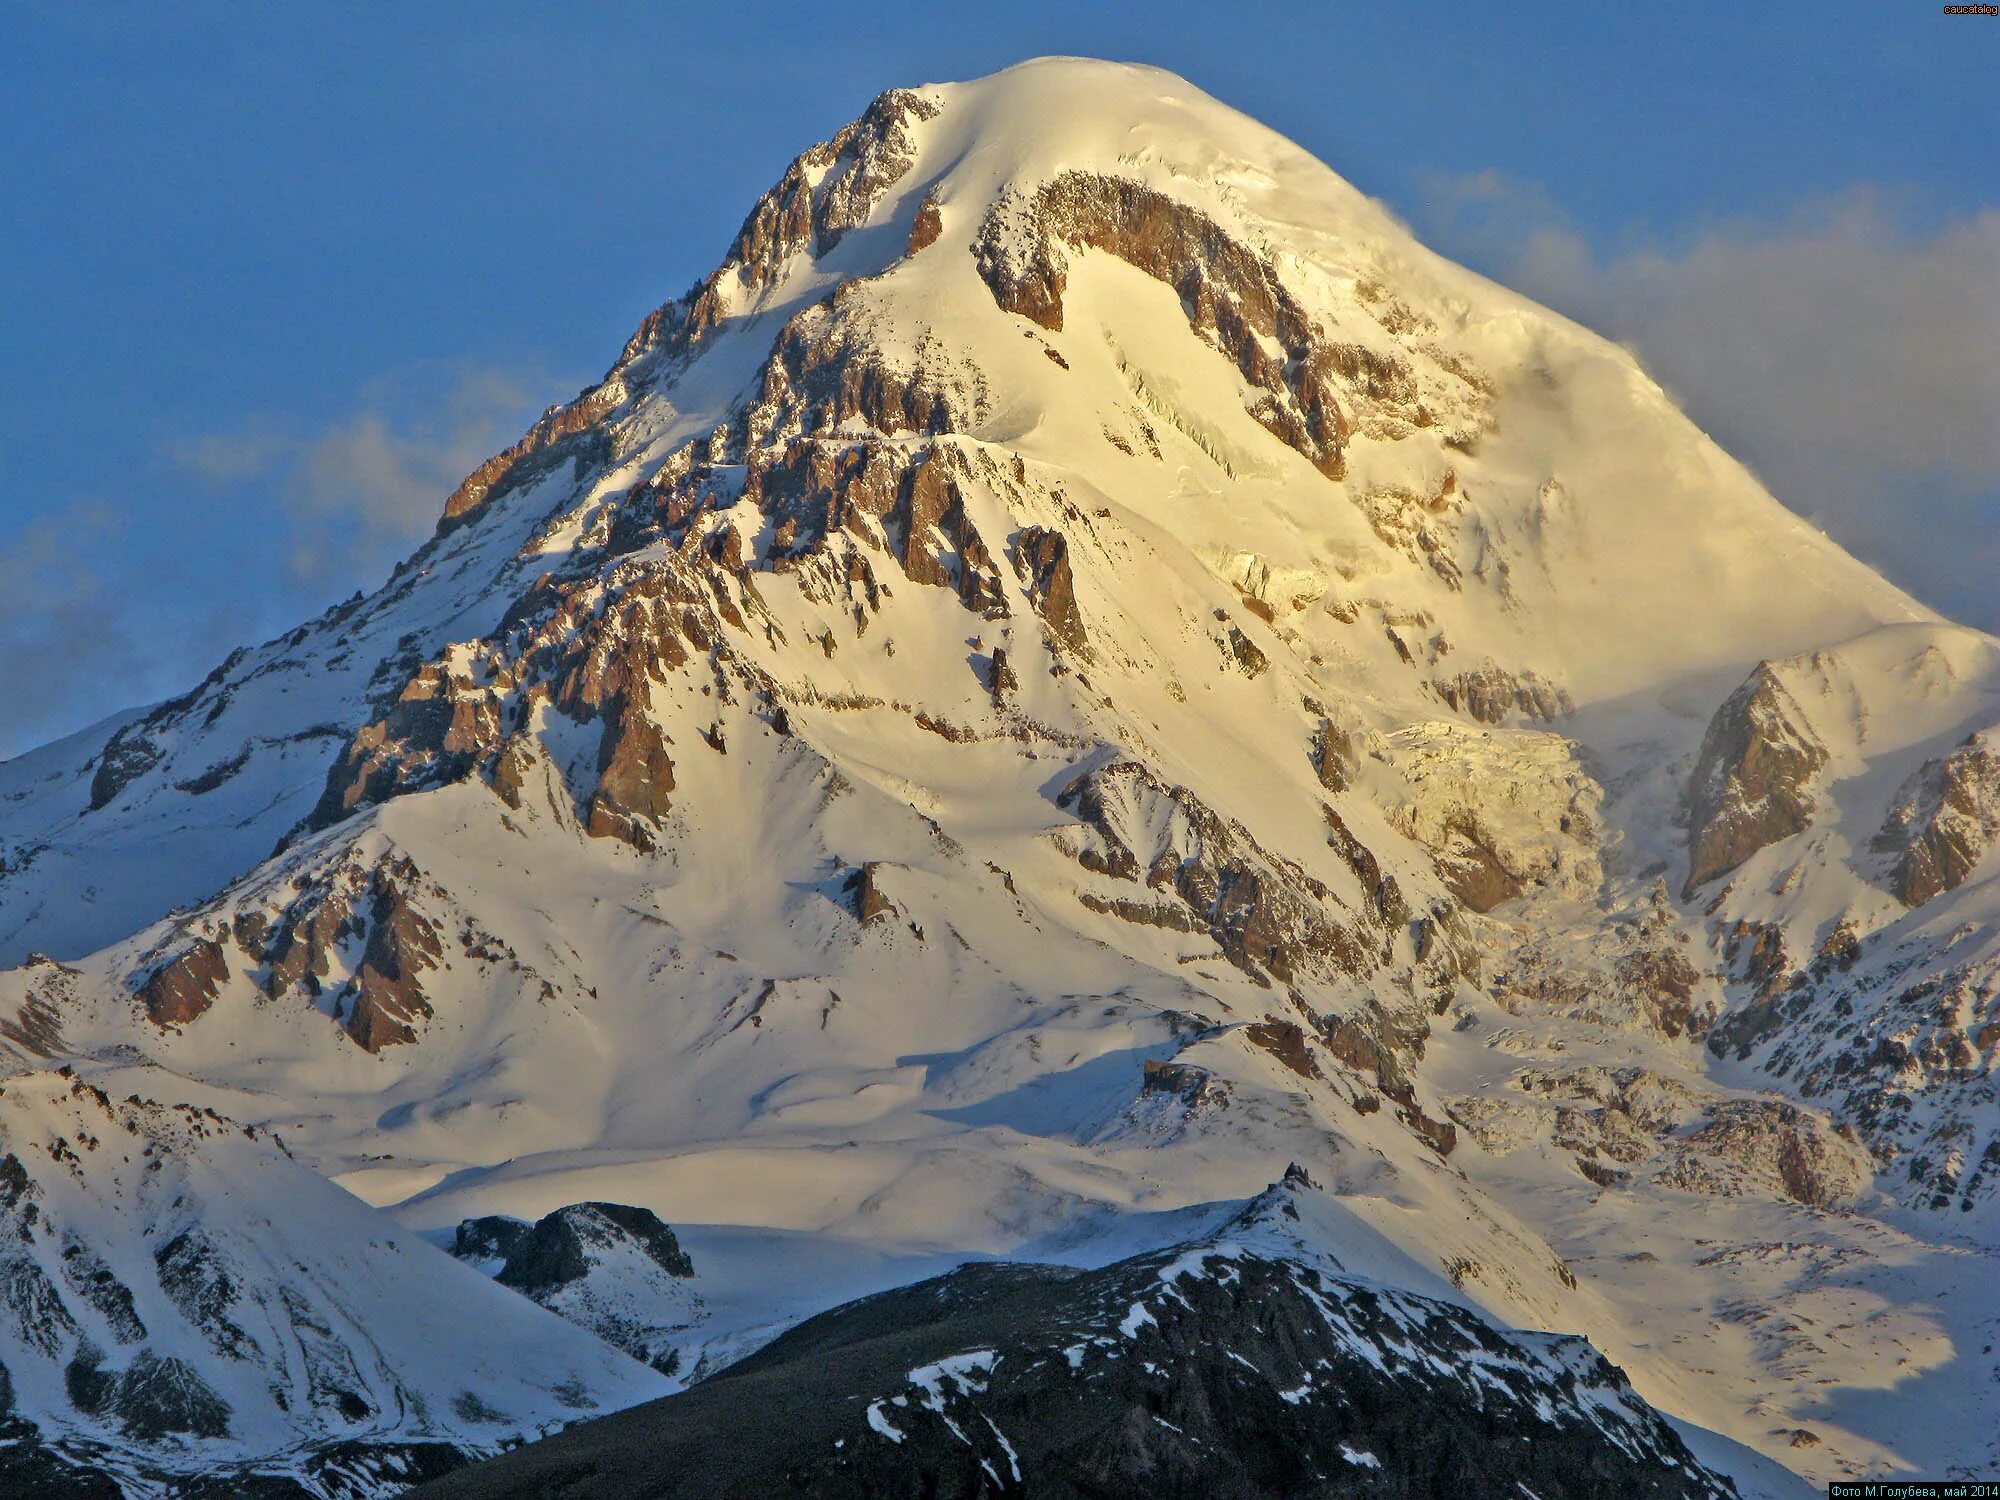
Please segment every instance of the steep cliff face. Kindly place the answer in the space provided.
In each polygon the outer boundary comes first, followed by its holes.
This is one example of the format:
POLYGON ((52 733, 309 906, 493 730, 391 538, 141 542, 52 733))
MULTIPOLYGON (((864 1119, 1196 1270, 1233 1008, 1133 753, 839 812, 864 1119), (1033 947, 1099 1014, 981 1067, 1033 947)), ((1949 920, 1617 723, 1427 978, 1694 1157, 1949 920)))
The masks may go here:
MULTIPOLYGON (((1381 207, 1265 129, 1158 71, 1049 59, 975 82, 888 92, 758 200, 715 271, 643 321, 599 383, 549 413, 445 500, 438 530, 379 590, 226 662, 191 692, 0 768, 0 1055, 24 1071, 65 1062, 279 1127, 304 1161, 432 1236, 507 1222, 638 1255, 605 1202, 675 1225, 697 1274, 652 1260, 539 1287, 548 1305, 685 1382, 834 1302, 992 1255, 1096 1266, 1184 1238, 1186 1213, 1246 1195, 1296 1158, 1350 1206, 1338 1249, 1516 1325, 1587 1332, 1654 1398, 1819 1477, 1985 1463, 1986 1387, 1935 1421, 1875 1395, 1957 1359, 1927 1333, 1949 1232, 1988 1222, 1996 1194, 1990 765, 2000 648, 1936 618, 1779 507, 1614 346, 1426 252, 1381 207), (1853 1297, 1889 1309, 1857 1339, 1781 1334, 1853 1297), (1720 1311, 1783 1305, 1762 1333, 1694 1352, 1720 1311)), ((1948 1318, 1978 1323, 1976 1278, 1952 1275, 1948 1318)))

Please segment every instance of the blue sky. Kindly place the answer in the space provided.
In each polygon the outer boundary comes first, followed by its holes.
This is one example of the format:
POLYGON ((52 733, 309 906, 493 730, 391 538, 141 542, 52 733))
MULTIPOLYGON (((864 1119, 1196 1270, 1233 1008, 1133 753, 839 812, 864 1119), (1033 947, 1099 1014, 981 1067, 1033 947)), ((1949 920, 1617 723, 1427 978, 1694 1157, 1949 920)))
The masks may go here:
POLYGON ((963 15, 936 4, 257 7, 24 4, 0 18, 0 755, 186 686, 236 643, 266 637, 384 573, 424 533, 458 475, 605 367, 638 319, 711 268, 748 207, 795 153, 839 127, 883 87, 976 75, 1043 52, 1081 53, 1164 65, 1290 135, 1408 219, 1430 243, 1634 345, 1689 409, 1793 505, 1944 609, 2000 628, 2000 116, 2000 21, 1944 17, 1938 4, 1540 6, 987 3, 963 15))

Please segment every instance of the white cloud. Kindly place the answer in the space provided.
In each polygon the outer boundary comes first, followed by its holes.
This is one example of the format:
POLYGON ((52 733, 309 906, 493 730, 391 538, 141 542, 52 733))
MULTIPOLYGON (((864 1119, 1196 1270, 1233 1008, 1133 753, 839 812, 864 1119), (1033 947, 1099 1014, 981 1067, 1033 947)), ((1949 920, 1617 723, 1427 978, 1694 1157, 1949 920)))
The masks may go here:
POLYGON ((1863 189, 1795 209, 1768 223, 1719 222, 1677 244, 1602 254, 1576 230, 1541 189, 1489 173, 1437 182, 1421 222, 1434 244, 1631 347, 1699 422, 1762 474, 1776 495, 1933 602, 1987 627, 2000 626, 2000 602, 1990 584, 2000 560, 2000 209, 1924 231, 1912 229, 1881 194, 1863 189))
POLYGON ((120 507, 83 496, 20 527, 0 554, 0 759, 116 710, 185 689, 233 647, 284 630, 354 588, 372 587, 433 528, 451 489, 477 464, 515 439, 540 408, 527 382, 506 371, 474 369, 410 374, 373 383, 341 417, 311 431, 266 418, 178 442, 165 449, 156 479, 182 505, 183 527, 133 526, 120 507))
POLYGON ((283 565, 295 584, 365 587, 434 528, 448 493, 479 463, 517 437, 536 409, 524 383, 507 371, 461 370, 445 381, 426 374, 377 381, 364 392, 353 413, 309 434, 283 433, 257 424, 175 445, 169 456, 178 470, 214 490, 257 490, 288 526, 283 565))

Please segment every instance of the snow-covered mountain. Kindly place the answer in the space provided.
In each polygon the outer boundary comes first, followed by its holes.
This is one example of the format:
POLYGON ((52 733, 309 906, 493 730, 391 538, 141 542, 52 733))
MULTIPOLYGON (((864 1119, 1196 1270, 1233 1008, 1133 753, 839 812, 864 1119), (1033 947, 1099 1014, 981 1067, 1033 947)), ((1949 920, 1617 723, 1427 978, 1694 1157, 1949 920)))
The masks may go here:
POLYGON ((1329 1254, 1379 1256, 1390 1281, 1514 1327, 1586 1334, 1665 1413, 1766 1452, 1807 1477, 1981 1471, 1991 1464, 1995 1109, 1996 642, 1939 619, 1786 511, 1683 416, 1626 351, 1428 252, 1388 213, 1287 141, 1159 71, 1052 58, 973 82, 886 93, 758 201, 716 272, 645 320, 604 378, 467 477, 429 540, 377 591, 225 663, 190 693, 0 766, 0 1045, 23 1073, 65 1065, 112 1097, 138 1093, 278 1130, 300 1160, 440 1242, 465 1221, 611 1203, 657 1213, 693 1260, 656 1318, 605 1292, 670 1386, 707 1375, 814 1312, 988 1256, 1096 1267, 1182 1241, 1203 1205, 1246 1199, 1297 1160, 1343 1205, 1329 1254))
POLYGON ((272 1493, 371 1494, 667 1388, 640 1365, 460 1266, 287 1157, 278 1141, 205 1110, 112 1097, 67 1069, 12 1077, 0 1090, 0 1345, 7 1377, 5 1417, 19 1440, 0 1450, 0 1475, 12 1493, 27 1460, 82 1492, 94 1476, 153 1494, 162 1486, 254 1476, 272 1493))

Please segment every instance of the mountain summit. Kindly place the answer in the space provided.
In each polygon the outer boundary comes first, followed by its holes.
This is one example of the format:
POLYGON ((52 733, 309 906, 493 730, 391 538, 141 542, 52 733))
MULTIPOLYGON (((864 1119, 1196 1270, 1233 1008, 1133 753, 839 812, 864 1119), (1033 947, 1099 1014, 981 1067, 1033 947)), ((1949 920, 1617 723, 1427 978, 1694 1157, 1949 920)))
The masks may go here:
POLYGON ((1992 1300, 1995 998, 1996 642, 1939 619, 1789 513, 1685 418, 1626 351, 1426 251, 1392 216, 1286 140, 1156 69, 1047 58, 975 82, 893 91, 785 169, 707 278, 645 319, 601 382, 551 411, 444 500, 436 533, 377 591, 225 663, 186 695, 0 766, 0 1044, 23 1072, 70 1064, 95 1087, 200 1105, 281 1133, 296 1157, 425 1234, 624 1204, 670 1225, 693 1270, 564 1294, 676 1384, 699 1379, 835 1303, 992 1256, 1100 1268, 1189 1241, 1296 1161, 1324 1188, 1316 1244, 1341 1273, 1475 1311, 1485 1326, 1584 1333, 1750 1494, 1786 1482, 1718 1432, 1814 1478, 1989 1464, 1990 1382, 1960 1379, 1992 1300))

